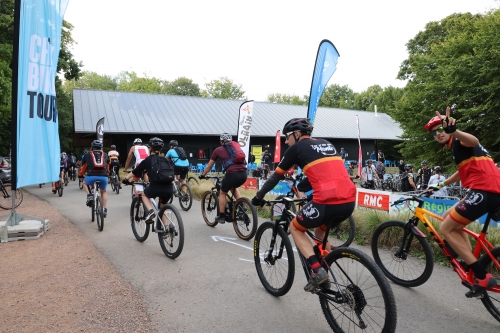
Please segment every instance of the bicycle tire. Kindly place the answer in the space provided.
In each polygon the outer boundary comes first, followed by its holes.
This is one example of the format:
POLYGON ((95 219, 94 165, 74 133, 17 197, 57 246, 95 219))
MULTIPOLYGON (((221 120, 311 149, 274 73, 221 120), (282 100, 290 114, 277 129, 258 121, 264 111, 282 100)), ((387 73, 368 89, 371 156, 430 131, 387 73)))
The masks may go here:
POLYGON ((57 191, 59 197, 61 197, 63 194, 63 187, 61 181, 59 181, 59 185, 57 191))
POLYGON ((389 220, 381 224, 374 230, 371 243, 372 254, 375 261, 379 266, 384 274, 394 283, 406 287, 415 287, 423 284, 429 279, 432 273, 434 264, 432 250, 426 238, 421 238, 414 235, 406 228, 407 222, 396 220, 389 220), (408 233, 408 237, 405 246, 410 242, 409 252, 405 251, 401 254, 396 253, 398 252, 404 233, 408 233), (423 254, 424 260, 420 259, 423 254))
POLYGON ((82 189, 83 189, 83 180, 81 179, 79 179, 79 188, 82 189))
POLYGON ((64 185, 67 186, 69 182, 69 178, 67 172, 64 174, 64 185))
MULTIPOLYGON (((481 301, 490 314, 498 321, 500 322, 500 294, 498 293, 489 291, 484 293, 481 298, 481 301)), ((500 272, 496 266, 493 263, 490 257, 485 253, 478 261, 485 267, 487 272, 492 274, 497 280, 497 285, 500 285, 500 272)), ((500 247, 496 247, 490 250, 495 259, 500 262, 500 247)))
POLYGON ((196 185, 200 185, 199 184, 198 178, 197 180, 196 178, 191 176, 191 178, 190 176, 187 180, 187 183, 193 185, 194 182, 196 185))
POLYGON ((114 179, 115 184, 115 188, 116 194, 119 194, 120 190, 120 183, 116 177, 116 175, 114 179))
POLYGON ((324 259, 329 267, 330 277, 335 275, 335 280, 324 285, 318 293, 322 311, 327 321, 334 332, 372 332, 394 333, 396 329, 397 319, 397 309, 392 289, 382 271, 369 256, 358 250, 351 248, 338 248, 329 253, 324 259))
MULTIPOLYGON (((8 198, 4 198, 2 193, 0 193, 0 207, 3 209, 7 210, 12 209, 12 197, 11 195, 12 191, 11 184, 3 184, 4 188, 7 192, 9 196, 8 198)), ((16 193, 16 197, 15 206, 16 208, 22 203, 23 199, 23 194, 21 190, 17 188, 16 193)))
MULTIPOLYGON (((274 213, 275 208, 275 204, 274 202, 271 206, 271 221, 275 221, 275 219, 278 215, 277 214, 275 218, 275 211, 274 213)), ((294 204, 292 205, 291 206, 291 211, 294 213, 296 213, 297 209, 295 204, 294 204)), ((275 198, 275 200, 280 200, 287 196, 285 195, 280 195, 275 198)))
POLYGON ((258 221, 258 217, 256 209, 251 203, 250 199, 243 197, 241 197, 234 203, 232 215, 233 221, 233 227, 237 236, 241 239, 246 240, 250 240, 255 234, 257 229, 258 221))
POLYGON ((202 195, 201 202, 201 209, 203 218, 206 224, 211 227, 214 227, 219 223, 215 221, 215 219, 219 212, 219 206, 217 194, 211 191, 207 191, 202 195))
POLYGON ((135 237, 138 241, 143 242, 147 239, 150 231, 150 224, 145 222, 146 210, 144 204, 140 197, 135 197, 132 201, 130 209, 130 221, 132 230, 135 237))
POLYGON ((104 226, 104 212, 102 203, 102 199, 99 195, 96 199, 96 203, 95 204, 96 208, 95 213, 96 211, 96 220, 99 232, 100 231, 102 231, 104 226))
POLYGON ((295 261, 292 246, 287 234, 282 227, 272 222, 264 222, 258 227, 254 241, 254 261, 259 279, 267 292, 276 297, 285 295, 290 289, 293 283, 295 272, 295 261), (271 244, 273 238, 275 241, 272 248, 273 257, 269 258, 271 251, 271 244), (281 258, 276 258, 280 251, 283 249, 281 258))
MULTIPOLYGON (((91 207, 92 221, 93 223, 95 220, 95 203, 93 202, 91 207)), ((95 195, 93 195, 93 200, 95 200, 95 195)))
POLYGON ((182 210, 187 211, 191 208, 193 199, 193 196, 191 188, 186 184, 182 184, 179 189, 179 203, 182 210))
POLYGON ((331 250, 341 247, 347 247, 351 244, 354 239, 356 231, 356 228, 354 219, 351 214, 348 219, 345 220, 335 227, 330 230, 329 235, 329 241, 331 245, 331 250))
POLYGON ((158 214, 159 218, 167 220, 169 224, 165 226, 166 232, 158 232, 158 238, 162 249, 164 253, 168 258, 173 259, 177 258, 181 253, 183 248, 184 240, 184 230, 182 218, 180 213, 176 207, 170 204, 165 204, 160 210, 158 214))
POLYGON ((110 182, 111 188, 113 193, 115 190, 115 184, 113 179, 112 177, 110 182))

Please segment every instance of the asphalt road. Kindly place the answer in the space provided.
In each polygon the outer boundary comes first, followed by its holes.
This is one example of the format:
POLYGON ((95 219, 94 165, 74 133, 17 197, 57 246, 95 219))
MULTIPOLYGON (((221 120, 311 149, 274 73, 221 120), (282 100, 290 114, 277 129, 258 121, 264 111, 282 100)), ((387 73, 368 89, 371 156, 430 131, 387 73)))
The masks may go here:
MULTIPOLYGON (((162 253, 156 233, 150 233, 149 238, 143 243, 138 242, 133 235, 129 221, 129 212, 131 200, 130 187, 124 187, 118 196, 108 187, 108 216, 105 220, 104 230, 99 232, 95 223, 90 221, 90 208, 86 207, 84 191, 79 189, 77 180, 65 187, 63 197, 51 193, 49 185, 28 187, 29 192, 46 200, 79 228, 110 261, 121 275, 138 290, 148 305, 151 316, 161 332, 332 332, 321 311, 318 297, 304 292, 302 288, 306 283, 298 257, 296 257, 296 272, 294 284, 288 294, 279 298, 274 297, 267 293, 260 283, 253 261, 253 242, 238 239, 230 223, 211 228, 205 224, 201 215, 200 202, 195 200, 189 212, 181 211, 185 230, 185 240, 183 252, 177 259, 171 260, 162 253)), ((426 333, 431 332, 455 333, 466 332, 500 332, 500 324, 487 311, 479 300, 467 299, 464 295, 465 289, 456 275, 450 268, 435 266, 433 274, 428 282, 419 287, 410 289, 391 284, 396 298, 398 313, 398 332, 426 333)), ((371 255, 368 248, 356 246, 371 255)), ((174 204, 181 210, 175 197, 174 204)))

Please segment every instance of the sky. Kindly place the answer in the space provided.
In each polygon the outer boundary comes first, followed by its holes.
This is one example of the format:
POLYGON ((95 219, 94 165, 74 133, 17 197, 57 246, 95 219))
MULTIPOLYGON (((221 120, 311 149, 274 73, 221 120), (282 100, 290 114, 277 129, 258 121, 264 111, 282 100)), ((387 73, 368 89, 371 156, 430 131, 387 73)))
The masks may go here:
POLYGON ((302 96, 309 94, 318 46, 323 39, 328 39, 335 45, 340 55, 336 70, 328 84, 346 85, 358 94, 373 85, 403 87, 405 82, 396 79, 400 64, 407 58, 406 44, 431 21, 438 21, 454 13, 483 13, 490 9, 499 9, 500 3, 494 0, 330 0, 326 1, 268 0, 239 1, 235 0, 134 0, 70 0, 64 19, 74 25, 73 37, 78 44, 72 48, 75 59, 84 63, 83 70, 114 76, 123 71, 134 71, 140 76, 148 76, 170 81, 182 76, 191 79, 203 89, 206 83, 224 76, 241 86, 249 100, 265 101, 270 93, 277 93, 302 96))

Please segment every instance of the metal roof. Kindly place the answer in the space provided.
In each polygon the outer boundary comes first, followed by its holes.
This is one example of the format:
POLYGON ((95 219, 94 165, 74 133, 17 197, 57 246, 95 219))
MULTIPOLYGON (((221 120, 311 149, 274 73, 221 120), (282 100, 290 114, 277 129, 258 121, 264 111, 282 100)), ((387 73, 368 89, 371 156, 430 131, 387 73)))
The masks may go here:
MULTIPOLYGON (((164 134, 205 135, 217 135, 226 132, 236 135, 237 129, 239 106, 244 101, 196 97, 95 90, 73 89, 73 96, 75 133, 94 133, 96 124, 100 118, 105 117, 105 132, 110 133, 141 133, 164 134)), ((318 107, 313 136, 328 138, 357 138, 356 114, 359 116, 361 139, 371 139, 398 140, 403 130, 388 114, 343 109, 318 107)), ((254 102, 254 114, 251 136, 270 137, 275 136, 277 130, 281 130, 287 120, 297 117, 305 117, 307 113, 307 106, 280 104, 265 102, 254 102)))

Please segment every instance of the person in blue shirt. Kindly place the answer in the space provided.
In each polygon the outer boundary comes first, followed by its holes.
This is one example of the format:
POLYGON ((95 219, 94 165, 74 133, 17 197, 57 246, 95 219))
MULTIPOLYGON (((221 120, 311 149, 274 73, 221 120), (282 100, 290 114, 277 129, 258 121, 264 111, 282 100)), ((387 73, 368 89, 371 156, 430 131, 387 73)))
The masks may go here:
POLYGON ((182 152, 184 152, 182 148, 178 147, 178 140, 172 140, 168 143, 170 148, 165 157, 172 159, 174 163, 174 171, 177 179, 179 180, 180 184, 185 184, 187 175, 189 170, 189 162, 187 158, 183 160, 179 155, 175 148, 182 149, 182 152))

